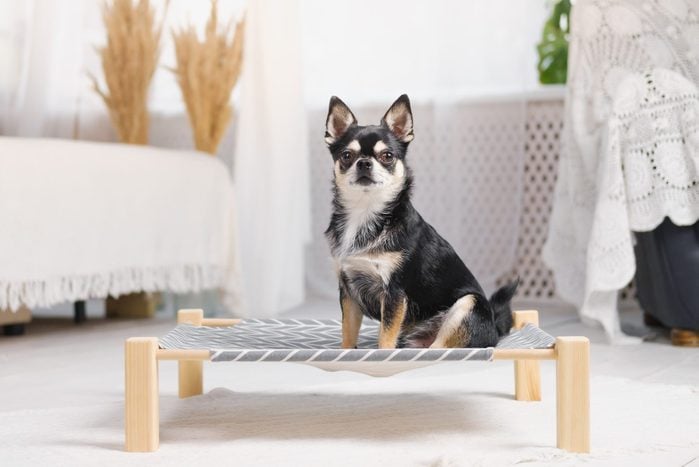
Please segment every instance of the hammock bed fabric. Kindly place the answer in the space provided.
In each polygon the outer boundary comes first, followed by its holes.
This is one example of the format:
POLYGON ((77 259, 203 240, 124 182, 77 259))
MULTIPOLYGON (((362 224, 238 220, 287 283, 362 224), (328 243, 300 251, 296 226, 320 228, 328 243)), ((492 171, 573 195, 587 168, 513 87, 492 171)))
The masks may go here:
MULTIPOLYGON (((418 349, 408 348, 386 350, 377 348, 378 324, 374 322, 365 323, 360 331, 357 349, 341 349, 341 322, 337 320, 265 319, 246 319, 231 327, 212 327, 181 324, 161 338, 159 342, 162 349, 207 349, 210 353, 210 362, 232 361, 241 362, 284 362, 305 363, 327 369, 340 369, 367 373, 366 363, 390 362, 406 364, 404 369, 423 366, 428 363, 451 361, 482 360, 489 361, 493 359, 493 347, 485 348, 418 349)), ((528 324, 506 336, 498 343, 497 348, 512 349, 544 349, 553 347, 556 339, 532 324, 528 324)))

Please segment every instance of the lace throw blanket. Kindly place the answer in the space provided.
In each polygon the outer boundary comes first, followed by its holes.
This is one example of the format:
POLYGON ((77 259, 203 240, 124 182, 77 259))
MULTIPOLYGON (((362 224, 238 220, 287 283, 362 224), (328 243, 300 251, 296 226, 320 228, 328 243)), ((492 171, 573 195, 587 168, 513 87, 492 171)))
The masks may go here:
POLYGON ((629 284, 635 272, 632 231, 651 231, 667 216, 677 225, 691 225, 699 219, 699 24, 699 1, 665 1, 655 2, 587 0, 574 5, 563 145, 548 239, 543 252, 544 260, 553 270, 559 295, 579 307, 582 317, 600 322, 614 341, 628 340, 621 331, 616 307, 618 290, 629 284))

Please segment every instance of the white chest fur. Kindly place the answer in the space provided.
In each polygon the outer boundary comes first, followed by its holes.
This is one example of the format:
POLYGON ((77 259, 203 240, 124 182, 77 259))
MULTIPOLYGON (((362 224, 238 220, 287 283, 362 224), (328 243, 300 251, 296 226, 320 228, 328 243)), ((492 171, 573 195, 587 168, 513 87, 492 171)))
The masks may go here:
POLYGON ((340 250, 342 255, 349 255, 355 242, 363 239, 359 237, 362 227, 372 222, 379 213, 384 209, 386 202, 381 196, 368 196, 365 194, 357 196, 354 200, 350 195, 347 202, 351 207, 348 212, 344 225, 344 231, 341 239, 340 250))
POLYGON ((400 266, 402 259, 401 253, 397 252, 388 252, 376 254, 360 254, 337 258, 338 264, 338 269, 350 279, 353 279, 359 276, 374 278, 386 285, 389 283, 391 275, 400 266))
POLYGON ((337 256, 349 257, 353 252, 354 246, 358 241, 361 245, 366 239, 361 236, 368 234, 362 228, 372 223, 385 210, 387 205, 396 198, 397 194, 404 188, 405 176, 405 167, 400 159, 396 164, 393 174, 379 164, 374 164, 372 175, 376 183, 370 187, 360 185, 352 181, 355 176, 355 168, 345 173, 341 171, 339 162, 335 162, 335 183, 339 190, 341 203, 346 214, 343 223, 343 233, 334 252, 337 256))

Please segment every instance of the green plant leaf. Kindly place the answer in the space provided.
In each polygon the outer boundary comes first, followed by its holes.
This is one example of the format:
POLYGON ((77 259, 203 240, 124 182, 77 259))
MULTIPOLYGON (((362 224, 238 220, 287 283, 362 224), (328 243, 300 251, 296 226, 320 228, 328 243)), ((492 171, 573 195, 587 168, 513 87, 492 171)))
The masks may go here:
POLYGON ((565 84, 567 79, 567 67, 568 49, 570 26, 570 15, 572 6, 570 0, 559 0, 554 3, 551 15, 544 25, 541 40, 537 46, 537 50, 539 57, 538 65, 539 77, 539 81, 543 84, 565 84))

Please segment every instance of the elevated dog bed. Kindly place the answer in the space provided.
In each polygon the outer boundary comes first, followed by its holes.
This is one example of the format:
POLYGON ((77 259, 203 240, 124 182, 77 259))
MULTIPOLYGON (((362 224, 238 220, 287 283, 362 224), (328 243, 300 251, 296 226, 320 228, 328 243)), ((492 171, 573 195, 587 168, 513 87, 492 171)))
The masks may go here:
POLYGON ((204 319, 202 310, 179 310, 178 326, 161 338, 149 337, 127 339, 125 351, 126 373, 126 451, 155 451, 159 446, 158 365, 160 360, 177 360, 179 367, 179 396, 186 397, 203 394, 203 362, 288 362, 312 365, 329 371, 346 370, 378 376, 387 376, 403 371, 442 362, 508 360, 515 360, 515 399, 527 401, 541 400, 539 360, 556 360, 557 400, 557 446, 564 449, 579 452, 589 452, 589 341, 583 337, 554 337, 538 328, 538 314, 535 310, 514 312, 515 329, 493 348, 377 349, 378 324, 366 322, 362 327, 356 349, 341 349, 341 322, 329 320, 260 320, 204 319))

